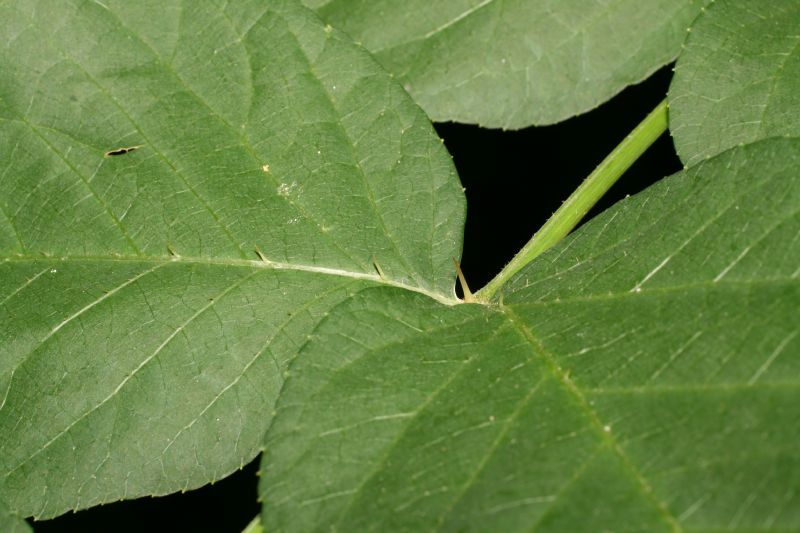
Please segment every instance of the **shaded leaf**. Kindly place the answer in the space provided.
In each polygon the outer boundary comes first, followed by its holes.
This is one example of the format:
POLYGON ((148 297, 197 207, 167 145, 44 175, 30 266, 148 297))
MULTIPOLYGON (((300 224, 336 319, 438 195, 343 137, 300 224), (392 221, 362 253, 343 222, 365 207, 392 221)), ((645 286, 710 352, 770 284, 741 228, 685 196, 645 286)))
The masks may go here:
POLYGON ((394 73, 433 120, 464 122, 511 129, 558 122, 596 107, 629 85, 640 81, 676 57, 688 25, 708 0, 675 1, 671 0, 624 0, 615 2, 576 0, 410 0, 305 0, 329 23, 344 30, 364 44, 389 71, 394 73))
POLYGON ((800 247, 794 246, 800 231, 800 141, 769 140, 722 154, 704 164, 671 177, 606 212, 520 272, 494 306, 443 306, 426 298, 388 288, 370 289, 339 305, 318 327, 294 363, 266 442, 261 487, 266 529, 306 531, 324 527, 339 530, 616 531, 797 529, 800 525, 800 460, 797 455, 800 357, 800 247))
POLYGON ((43 517, 118 499, 188 489, 223 477, 256 456, 288 362, 329 307, 368 286, 389 285, 422 292, 445 303, 454 303, 452 257, 459 257, 465 200, 450 160, 423 113, 365 52, 322 24, 312 12, 289 0, 202 3, 94 1, 37 2, 25 0, 0 4, 0 161, 0 475, 10 507, 20 514, 43 517))
POLYGON ((754 2, 743 0, 716 1, 695 23, 677 64, 669 95, 670 107, 670 127, 678 154, 685 163, 690 165, 735 146, 774 136, 800 136, 800 64, 800 0, 769 0, 754 2))

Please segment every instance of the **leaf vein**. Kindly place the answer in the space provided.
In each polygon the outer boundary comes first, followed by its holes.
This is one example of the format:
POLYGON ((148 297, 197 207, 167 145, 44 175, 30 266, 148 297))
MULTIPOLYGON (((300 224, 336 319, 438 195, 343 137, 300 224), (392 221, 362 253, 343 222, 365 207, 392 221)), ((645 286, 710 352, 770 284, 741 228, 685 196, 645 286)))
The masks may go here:
POLYGON ((658 511, 665 523, 674 531, 680 531, 680 525, 671 513, 664 502, 657 498, 651 486, 627 455, 611 433, 605 430, 598 413, 592 407, 580 390, 559 367, 555 357, 547 351, 530 329, 515 313, 511 308, 506 306, 501 309, 511 325, 517 329, 528 340, 531 350, 545 361, 554 376, 578 403, 589 420, 594 431, 600 441, 608 445, 622 461, 628 473, 641 489, 643 495, 658 511))
MULTIPOLYGON (((194 426, 211 407, 229 390, 236 385, 259 359, 281 332, 297 317, 298 313, 307 310, 315 303, 323 299, 336 291, 341 290, 356 283, 355 281, 347 281, 349 282, 337 285, 315 296, 306 302, 300 307, 294 309, 291 317, 283 321, 267 339, 263 345, 256 353, 246 364, 236 378, 220 390, 220 391, 192 420, 177 432, 162 451, 163 456, 179 437, 184 432, 194 426)), ((276 373, 281 371, 275 360, 276 368, 276 373)))
POLYGON ((113 391, 96 405, 78 417, 59 432, 31 455, 6 472, 4 476, 6 478, 23 466, 45 451, 60 438, 68 434, 70 430, 100 408, 117 395, 124 386, 144 367, 158 355, 178 334, 183 332, 188 325, 209 309, 217 304, 219 300, 236 288, 260 272, 256 271, 237 280, 226 288, 210 301, 194 313, 184 322, 175 329, 151 354, 141 361, 139 365, 118 384, 113 391))

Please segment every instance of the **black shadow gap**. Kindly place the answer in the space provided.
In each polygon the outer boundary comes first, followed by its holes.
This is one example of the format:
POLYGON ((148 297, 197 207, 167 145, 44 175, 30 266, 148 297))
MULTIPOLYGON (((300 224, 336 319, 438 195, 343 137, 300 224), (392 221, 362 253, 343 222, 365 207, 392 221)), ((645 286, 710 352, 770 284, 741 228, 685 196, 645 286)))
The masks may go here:
MULTIPOLYGON (((451 154, 466 192, 468 208, 462 267, 471 289, 475 291, 490 281, 597 165, 666 96, 672 73, 671 64, 659 70, 644 82, 627 88, 610 101, 592 111, 555 125, 512 131, 484 129, 477 126, 453 123, 438 123, 435 127, 451 154)), ((586 220, 630 194, 634 194, 682 168, 669 135, 665 133, 624 175, 589 214, 586 220)))
POLYGON ((44 521, 28 521, 37 533, 133 533, 171 531, 188 531, 224 533, 240 533, 245 527, 261 510, 257 501, 258 471, 261 454, 242 469, 215 483, 184 493, 177 493, 162 497, 147 497, 116 502, 62 515, 53 519, 44 521))

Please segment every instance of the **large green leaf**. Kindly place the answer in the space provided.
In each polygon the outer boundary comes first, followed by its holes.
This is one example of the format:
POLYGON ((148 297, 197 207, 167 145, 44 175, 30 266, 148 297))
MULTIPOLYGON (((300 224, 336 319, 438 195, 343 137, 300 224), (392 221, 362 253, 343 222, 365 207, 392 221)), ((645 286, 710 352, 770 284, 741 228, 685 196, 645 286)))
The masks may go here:
POLYGON ((670 127, 679 156, 690 165, 734 146, 773 136, 800 136, 800 43, 800 0, 720 0, 697 19, 677 64, 670 92, 670 127))
POLYGON ((394 73, 433 120, 468 122, 494 127, 513 128, 557 122, 594 108, 629 85, 639 81, 677 56, 688 26, 707 0, 491 0, 305 0, 327 21, 362 42, 390 72, 394 73))
POLYGON ((312 12, 290 0, 220 2, 18 1, 0 3, 0 320, 0 486, 14 512, 44 517, 113 500, 191 488, 222 477, 256 456, 288 363, 311 329, 332 305, 367 286, 390 285, 421 292, 444 303, 454 303, 452 257, 459 257, 465 200, 450 160, 423 113, 367 53, 321 23, 312 12))
POLYGON ((795 530, 800 527, 800 410, 800 247, 796 246, 800 229, 800 140, 768 140, 723 154, 619 204, 520 272, 494 306, 444 306, 424 297, 388 288, 369 289, 341 304, 320 324, 294 363, 266 441, 261 488, 267 530, 408 531, 524 531, 795 530))

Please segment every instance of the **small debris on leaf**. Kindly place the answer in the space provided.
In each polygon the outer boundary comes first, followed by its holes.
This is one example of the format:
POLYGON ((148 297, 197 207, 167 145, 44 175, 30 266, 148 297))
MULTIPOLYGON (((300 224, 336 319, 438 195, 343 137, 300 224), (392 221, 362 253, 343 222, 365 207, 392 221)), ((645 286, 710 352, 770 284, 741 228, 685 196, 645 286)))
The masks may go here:
POLYGON ((109 157, 123 155, 134 151, 143 146, 144 145, 135 145, 137 146, 125 147, 119 148, 105 152, 104 157, 109 157))

